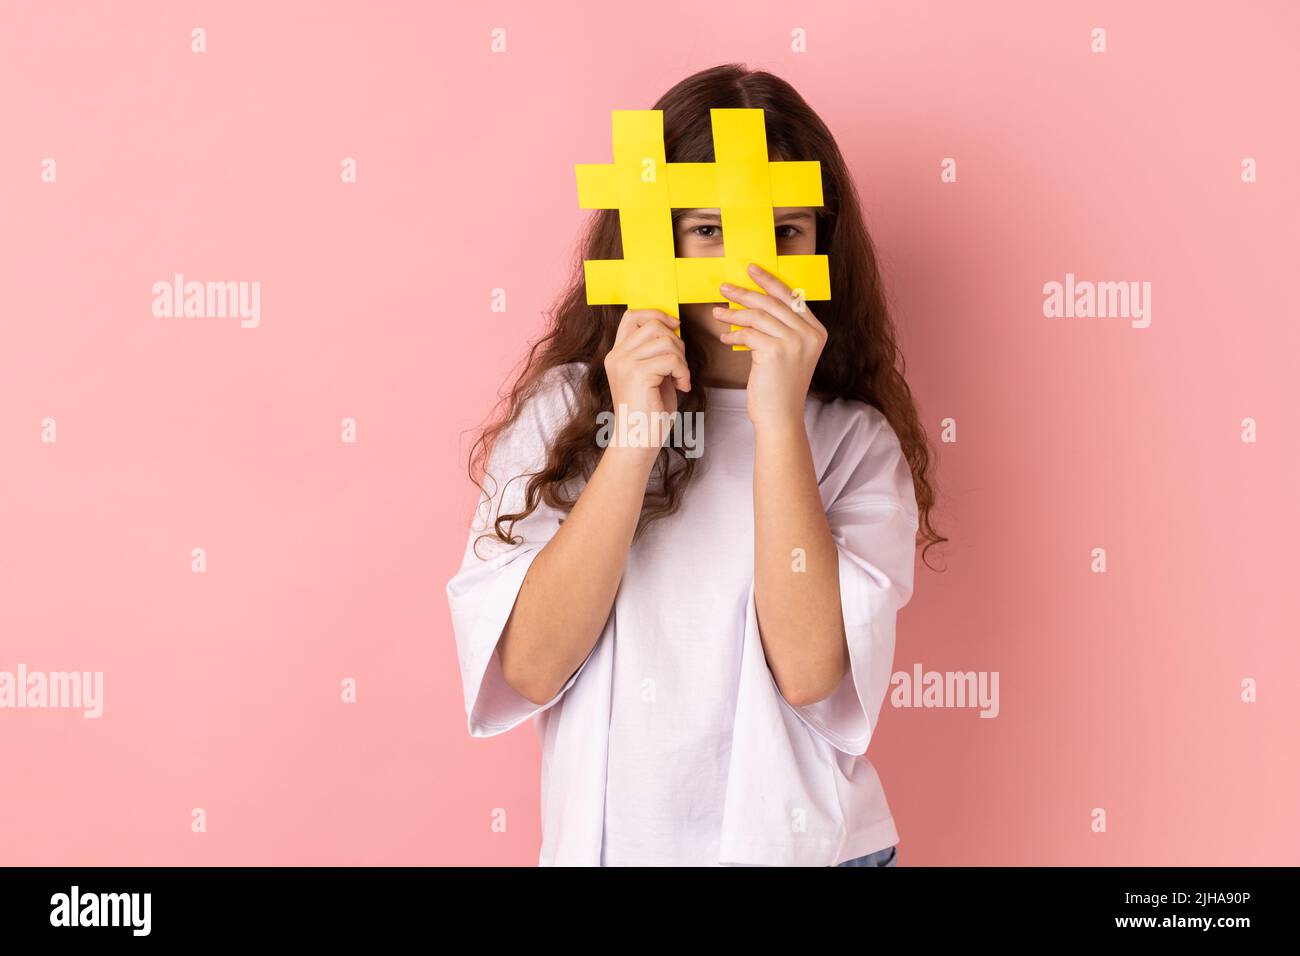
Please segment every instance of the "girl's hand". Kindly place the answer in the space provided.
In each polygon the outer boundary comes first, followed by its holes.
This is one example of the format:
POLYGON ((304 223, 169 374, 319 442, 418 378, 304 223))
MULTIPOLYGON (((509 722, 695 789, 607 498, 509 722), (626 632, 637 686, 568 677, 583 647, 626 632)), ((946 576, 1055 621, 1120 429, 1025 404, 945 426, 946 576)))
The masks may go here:
POLYGON ((802 429, 804 405, 816 366, 828 336, 825 328, 781 280, 756 265, 750 265, 749 273, 767 294, 726 284, 721 285, 722 294, 747 308, 737 310, 719 306, 714 308, 715 318, 743 327, 738 330, 721 333, 722 343, 743 345, 752 350, 752 363, 747 388, 747 412, 757 430, 796 424, 802 429))
MULTIPOLYGON (((626 421, 633 412, 652 423, 660 421, 661 413, 673 414, 678 410, 677 390, 691 391, 690 373, 686 362, 684 340, 674 333, 680 322, 658 309, 627 310, 619 324, 614 345, 604 359, 617 423, 637 426, 635 421, 626 421)), ((662 441, 652 445, 647 453, 657 457, 662 441)), ((665 428, 659 438, 667 438, 665 428)))

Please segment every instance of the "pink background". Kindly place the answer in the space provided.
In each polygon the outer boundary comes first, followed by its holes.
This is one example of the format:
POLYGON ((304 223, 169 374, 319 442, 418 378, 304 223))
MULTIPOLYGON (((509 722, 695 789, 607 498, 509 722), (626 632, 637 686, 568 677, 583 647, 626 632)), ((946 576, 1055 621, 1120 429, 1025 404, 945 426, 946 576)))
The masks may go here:
POLYGON ((0 284, 6 295, 0 390, 0 669, 104 671, 105 713, 0 710, 0 864, 535 864, 539 752, 530 726, 491 740, 469 739, 443 588, 459 561, 473 491, 462 470, 467 442, 564 278, 580 225, 572 164, 609 161, 609 110, 647 107, 678 78, 718 62, 741 61, 786 76, 824 117, 851 163, 887 272, 914 389, 931 435, 951 416, 960 440, 940 447, 947 571, 918 571, 915 600, 902 614, 896 668, 1000 671, 1001 715, 989 721, 970 710, 887 710, 871 748, 899 826, 901 864, 1300 864, 1297 540, 1300 536, 1297 247, 1300 12, 1291 3, 689 3, 494 4, 483 13, 411 3, 5 3, 0 18, 0 284), (261 327, 231 319, 151 317, 152 283, 172 276, 262 282, 261 327), (1151 281, 1153 320, 1043 318, 1042 285, 1069 272, 1086 279, 1151 281), (1091 548, 1107 548, 1108 574, 1090 573, 1091 548), (340 680, 358 680, 358 704, 340 703, 340 680), (191 548, 207 548, 208 573, 190 572, 191 548), (1259 421, 1258 444, 1239 440, 1243 417, 1259 421), (1258 160, 1259 182, 1240 182, 1242 157, 1258 160), (207 29, 208 53, 189 52, 194 26, 207 29), (1094 26, 1107 29, 1108 53, 1089 52, 1094 26), (942 158, 958 160, 958 182, 939 182, 942 158), (340 442, 342 418, 358 420, 358 443, 340 442), (58 444, 39 441, 43 418, 57 419, 58 444), (1259 682, 1258 703, 1239 701, 1244 677, 1259 682), (357 159, 358 183, 339 181, 344 157, 357 159), (506 28, 506 53, 489 51, 491 28, 506 28), (488 311, 493 288, 507 290, 507 313, 488 311), (1107 810, 1108 832, 1090 832, 1092 808, 1107 810), (207 810, 208 832, 190 832, 193 807, 207 810), (792 29, 807 30, 807 53, 790 52, 792 29), (57 160, 57 183, 40 182, 43 158, 57 160), (491 831, 493 809, 508 812, 507 832, 491 831))

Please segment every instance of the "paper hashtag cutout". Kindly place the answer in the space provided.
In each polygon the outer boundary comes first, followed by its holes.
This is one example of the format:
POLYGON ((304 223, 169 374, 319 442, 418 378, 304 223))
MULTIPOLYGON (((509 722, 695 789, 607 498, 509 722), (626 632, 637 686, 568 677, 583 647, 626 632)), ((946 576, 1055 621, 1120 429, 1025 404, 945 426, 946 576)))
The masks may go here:
POLYGON ((830 299, 829 267, 826 255, 777 255, 773 207, 822 206, 820 164, 816 161, 769 162, 762 109, 711 109, 715 163, 666 163, 661 110, 613 110, 613 164, 577 164, 576 169, 580 209, 618 209, 624 258, 617 260, 584 260, 587 304, 624 304, 630 309, 657 309, 679 318, 678 304, 724 301, 718 287, 723 282, 759 291, 746 269, 753 262, 780 278, 804 300, 830 299), (671 212, 675 208, 719 208, 724 256, 676 258, 671 212))

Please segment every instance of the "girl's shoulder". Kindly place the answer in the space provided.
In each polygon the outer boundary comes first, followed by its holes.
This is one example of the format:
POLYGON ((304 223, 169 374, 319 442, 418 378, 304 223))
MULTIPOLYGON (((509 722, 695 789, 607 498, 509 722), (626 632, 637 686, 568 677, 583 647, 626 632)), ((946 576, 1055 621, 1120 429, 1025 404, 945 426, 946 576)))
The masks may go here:
POLYGON ((570 404, 577 392, 585 386, 589 372, 589 363, 576 361, 553 366, 539 377, 531 395, 540 401, 550 404, 560 403, 570 404))
POLYGON ((899 438, 883 412, 868 403, 856 399, 837 398, 829 401, 814 400, 808 424, 809 438, 815 458, 826 465, 819 482, 832 496, 832 508, 843 509, 889 506, 907 515, 915 526, 918 518, 913 475, 899 438))
POLYGON ((901 443, 884 413, 873 405, 857 399, 840 397, 827 399, 813 397, 810 403, 810 415, 809 428, 810 438, 815 437, 837 446, 849 444, 865 450, 868 446, 874 451, 891 452, 901 447, 901 443))
POLYGON ((576 408, 579 392, 585 387, 589 366, 584 362, 572 362, 552 367, 540 375, 521 398, 520 418, 530 419, 548 432, 568 420, 576 408))
MULTIPOLYGON (((483 477, 493 483, 485 486, 487 498, 508 494, 521 495, 524 484, 513 480, 524 475, 533 475, 544 469, 557 437, 580 409, 580 390, 585 387, 586 363, 569 363, 550 368, 533 378, 523 391, 512 397, 508 413, 491 439, 483 477)), ((522 507, 521 498, 512 506, 522 507)), ((483 506, 488 507, 486 497, 483 506)))

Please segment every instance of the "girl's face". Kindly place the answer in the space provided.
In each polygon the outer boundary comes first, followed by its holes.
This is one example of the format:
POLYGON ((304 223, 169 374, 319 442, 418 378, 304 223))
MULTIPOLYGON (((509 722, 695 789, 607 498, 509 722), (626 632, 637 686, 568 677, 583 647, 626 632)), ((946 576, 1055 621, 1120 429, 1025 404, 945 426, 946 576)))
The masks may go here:
MULTIPOLYGON (((677 257, 723 257, 725 240, 718 208, 710 209, 685 209, 673 224, 677 257)), ((813 207, 780 207, 774 209, 776 246, 778 255, 810 255, 816 252, 816 216, 813 207)), ((683 304, 679 307, 683 325, 692 325, 701 329, 717 344, 717 337, 730 328, 729 324, 714 318, 712 312, 713 305, 729 305, 719 292, 719 302, 683 304)))

